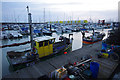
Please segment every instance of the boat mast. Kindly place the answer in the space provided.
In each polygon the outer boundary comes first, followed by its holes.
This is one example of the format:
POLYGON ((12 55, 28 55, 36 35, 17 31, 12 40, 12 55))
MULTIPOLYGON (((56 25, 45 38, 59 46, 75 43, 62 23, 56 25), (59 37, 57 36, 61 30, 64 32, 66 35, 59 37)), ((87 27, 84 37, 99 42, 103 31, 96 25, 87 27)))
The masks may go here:
POLYGON ((44 9, 44 28, 45 26, 45 7, 44 9))
POLYGON ((30 35, 31 47, 31 52, 33 52, 33 32, 32 34, 33 31, 32 26, 32 22, 31 13, 29 11, 29 7, 27 5, 26 9, 27 7, 28 16, 28 20, 30 31, 30 35))

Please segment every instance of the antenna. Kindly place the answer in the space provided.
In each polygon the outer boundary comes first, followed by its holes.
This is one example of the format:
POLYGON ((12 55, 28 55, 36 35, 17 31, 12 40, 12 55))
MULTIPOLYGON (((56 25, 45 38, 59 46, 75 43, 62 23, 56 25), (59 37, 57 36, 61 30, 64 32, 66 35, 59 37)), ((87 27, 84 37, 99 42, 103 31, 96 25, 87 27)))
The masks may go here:
POLYGON ((27 5, 26 9, 27 7, 27 11, 29 14, 29 7, 27 5))

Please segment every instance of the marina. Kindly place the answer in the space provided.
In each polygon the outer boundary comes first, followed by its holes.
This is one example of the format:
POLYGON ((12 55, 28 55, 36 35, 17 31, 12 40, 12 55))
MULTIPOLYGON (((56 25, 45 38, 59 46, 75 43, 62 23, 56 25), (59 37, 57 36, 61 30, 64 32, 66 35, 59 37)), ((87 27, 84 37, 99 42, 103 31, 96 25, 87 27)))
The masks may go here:
MULTIPOLYGON (((2 65, 5 66, 4 68, 6 72, 2 73, 4 74, 3 78, 40 78, 45 75, 49 76, 51 72, 58 68, 59 68, 64 65, 69 63, 69 62, 73 63, 79 61, 80 61, 81 57, 82 57, 86 55, 91 52, 89 55, 92 55, 92 59, 91 60, 96 62, 99 63, 100 66, 98 76, 98 78, 110 78, 110 77, 116 68, 118 64, 119 63, 109 60, 104 60, 106 59, 101 60, 97 59, 98 52, 99 54, 101 50, 101 46, 102 46, 100 42, 105 39, 109 36, 110 36, 110 32, 111 28, 107 29, 93 29, 93 28, 89 30, 90 29, 82 29, 79 27, 78 31, 70 30, 72 31, 62 31, 66 29, 62 28, 60 28, 55 32, 49 33, 51 34, 45 34, 44 36, 44 33, 41 35, 34 34, 30 36, 25 34, 21 38, 15 39, 17 38, 12 38, 10 39, 6 38, 5 41, 10 41, 9 44, 3 43, 1 46, 3 53, 5 53, 4 51, 6 51, 6 54, 3 55, 5 55, 4 60, 7 56, 7 66, 6 65, 2 65), (28 52, 31 52, 31 49, 32 45, 34 46, 35 49, 33 49, 34 53, 33 56, 30 56, 29 57, 28 52), (91 41, 85 42, 84 42, 89 36, 89 40, 93 40, 88 44, 92 44, 87 46, 83 44, 91 41), (56 43, 55 44, 53 40, 51 44, 51 41, 52 39, 63 46, 55 47, 56 43), (70 50, 70 52, 69 53, 67 49, 67 45, 64 44, 72 44, 70 50), (31 75, 27 74, 30 68, 36 69, 30 72, 31 75), (33 36, 33 41, 37 41, 33 44, 31 44, 33 42, 28 40, 31 40, 31 36, 33 36), (45 48, 47 39, 48 39, 48 47, 46 47, 45 48), (70 34, 71 35, 73 35, 72 38, 73 39, 72 43, 71 42, 70 34), (52 53, 55 55, 52 57, 47 56, 51 54, 52 53), (43 66, 42 70, 39 70, 39 67, 41 66, 43 66), (91 49, 83 51, 85 46, 85 49, 90 48, 91 48, 91 49), (38 55, 39 57, 37 59, 36 51, 37 50, 38 55), (108 66, 111 64, 113 64, 112 68, 108 66), (34 75, 33 72, 39 73, 39 74, 34 75), (57 56, 56 52, 57 53, 63 54, 57 56), (21 73, 17 76, 13 77, 13 76, 19 74, 17 73, 21 73), (105 70, 105 72, 103 71, 102 72, 101 68, 105 70), (47 65, 46 69, 43 69, 46 65, 47 65), (41 45, 41 40, 43 40, 42 43, 43 45, 41 45), (60 44, 60 40, 62 41, 64 41, 60 44), (64 50, 63 51, 62 47, 65 47, 64 50), (64 60, 59 61, 60 59, 61 58, 64 60), (23 70, 27 73, 22 73, 24 72, 21 70, 23 70), (10 50, 11 47, 14 50, 10 50), (44 59, 40 59, 43 57, 45 57, 44 59), (36 68, 36 64, 38 66, 40 66, 36 68), (113 69, 113 71, 109 70, 109 69, 113 69), (93 48, 91 47, 94 46, 96 47, 93 48), (7 52, 6 50, 4 50, 8 48, 7 52), (39 59, 41 61, 36 61, 39 59), (109 62, 110 64, 105 64, 109 62), (78 53, 76 52, 80 52, 80 54, 78 53), (85 35, 82 34, 85 33, 85 35), (53 36, 55 38, 52 38, 53 36), (95 50, 93 49, 95 48, 96 48, 95 50), (51 47, 54 46, 53 48, 51 47), (19 48, 22 47, 21 49, 19 48), (74 54, 73 56, 71 55, 74 54), (59 62, 61 63, 56 63, 59 62), (33 75, 35 76, 30 76, 33 75), (22 77, 17 77, 20 76, 22 77), (79 40, 78 38, 79 36, 79 40), (43 48, 41 47, 43 46, 43 48), (60 49, 61 47, 61 51, 60 49), (90 51, 94 51, 92 52, 90 51), (78 57, 79 55, 80 57, 78 57), (7 69, 5 68, 7 67, 7 69), (98 43, 100 44, 97 44, 98 43), (25 47, 26 46, 28 47, 25 47), (79 49, 80 48, 82 49, 79 49), (89 52, 86 52, 87 51, 89 52), (41 65, 42 64, 44 65, 41 65), (48 69, 50 70, 47 70, 48 69), (37 72, 36 71, 37 69, 37 72), (25 75, 26 74, 28 75, 25 75), (108 75, 105 75, 106 74, 108 75)), ((40 31, 37 26, 36 29, 35 33, 36 33, 38 29, 40 31)), ((52 26, 51 28, 45 29, 46 30, 50 30, 51 31, 52 26)), ((66 28, 71 28, 66 30, 69 30, 72 28, 70 26, 66 28)), ((12 30, 4 30, 9 32, 12 30)), ((89 66, 88 69, 89 71, 89 66)), ((31 55, 31 53, 29 54, 31 55)), ((69 45, 68 46, 69 48, 69 45)), ((89 64, 90 66, 90 63, 89 64)))
MULTIPOLYGON (((107 15, 102 8, 103 13, 99 15, 99 10, 98 6, 101 8, 100 6, 93 3, 94 9, 91 11, 92 7, 86 8, 85 3, 82 5, 77 5, 81 3, 80 1, 74 3, 70 1, 70 4, 68 1, 58 4, 58 2, 49 2, 47 3, 43 1, 44 4, 42 6, 37 3, 18 3, 14 2, 10 3, 6 2, 3 3, 3 12, 7 12, 3 15, 2 24, 0 30, 1 31, 0 36, 0 46, 2 57, 2 80, 9 79, 38 79, 36 80, 43 79, 48 79, 54 80, 58 79, 69 80, 91 80, 96 79, 94 80, 103 79, 108 80, 119 79, 119 75, 120 71, 118 70, 120 65, 120 36, 119 38, 120 30, 120 22, 116 18, 118 17, 115 15, 110 15, 112 14, 107 15), (81 8, 78 9, 80 6, 85 8, 84 10, 81 8), (12 8, 16 5, 16 7, 12 8), (7 13, 12 12, 9 14, 7 13)), ((92 4, 88 2, 87 6, 92 4)), ((107 7, 106 10, 110 10, 107 7)))

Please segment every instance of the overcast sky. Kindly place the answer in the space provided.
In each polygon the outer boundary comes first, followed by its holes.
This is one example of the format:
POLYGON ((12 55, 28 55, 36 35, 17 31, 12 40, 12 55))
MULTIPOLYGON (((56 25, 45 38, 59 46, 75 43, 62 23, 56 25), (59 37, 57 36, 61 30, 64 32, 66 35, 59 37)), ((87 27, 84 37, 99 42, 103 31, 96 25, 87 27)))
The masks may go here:
POLYGON ((96 22, 100 19, 105 19, 107 21, 117 21, 118 19, 118 1, 120 0, 39 0, 28 0, 30 1, 21 0, 21 2, 15 2, 15 0, 10 0, 12 1, 6 0, 4 0, 2 3, 2 21, 8 22, 27 22, 27 13, 26 6, 28 5, 32 14, 32 18, 33 22, 43 22, 44 20, 44 7, 45 9, 45 21, 52 21, 69 20, 89 20, 90 18, 95 22, 96 22))

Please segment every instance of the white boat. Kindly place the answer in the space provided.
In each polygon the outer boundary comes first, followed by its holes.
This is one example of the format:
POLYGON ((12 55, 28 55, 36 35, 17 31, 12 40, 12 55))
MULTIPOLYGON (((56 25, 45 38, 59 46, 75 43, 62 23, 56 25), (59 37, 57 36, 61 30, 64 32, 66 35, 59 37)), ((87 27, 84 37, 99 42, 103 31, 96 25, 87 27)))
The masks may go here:
POLYGON ((7 33, 4 31, 3 30, 0 36, 0 39, 8 39, 7 33))
POLYGON ((11 34, 12 38, 22 38, 20 37, 24 36, 16 31, 12 31, 8 33, 9 37, 11 34))
POLYGON ((62 33, 62 29, 63 28, 59 27, 55 29, 58 34, 61 34, 62 33))
POLYGON ((22 35, 28 35, 30 33, 28 27, 21 27, 20 32, 22 35))
POLYGON ((65 33, 66 32, 66 28, 62 28, 63 33, 65 33))
POLYGON ((20 29, 19 25, 13 25, 14 30, 20 30, 20 29))
POLYGON ((42 31, 44 35, 52 35, 52 32, 46 29, 43 29, 42 31))
POLYGON ((67 33, 71 33, 73 31, 71 29, 67 28, 66 27, 66 31, 67 33))

